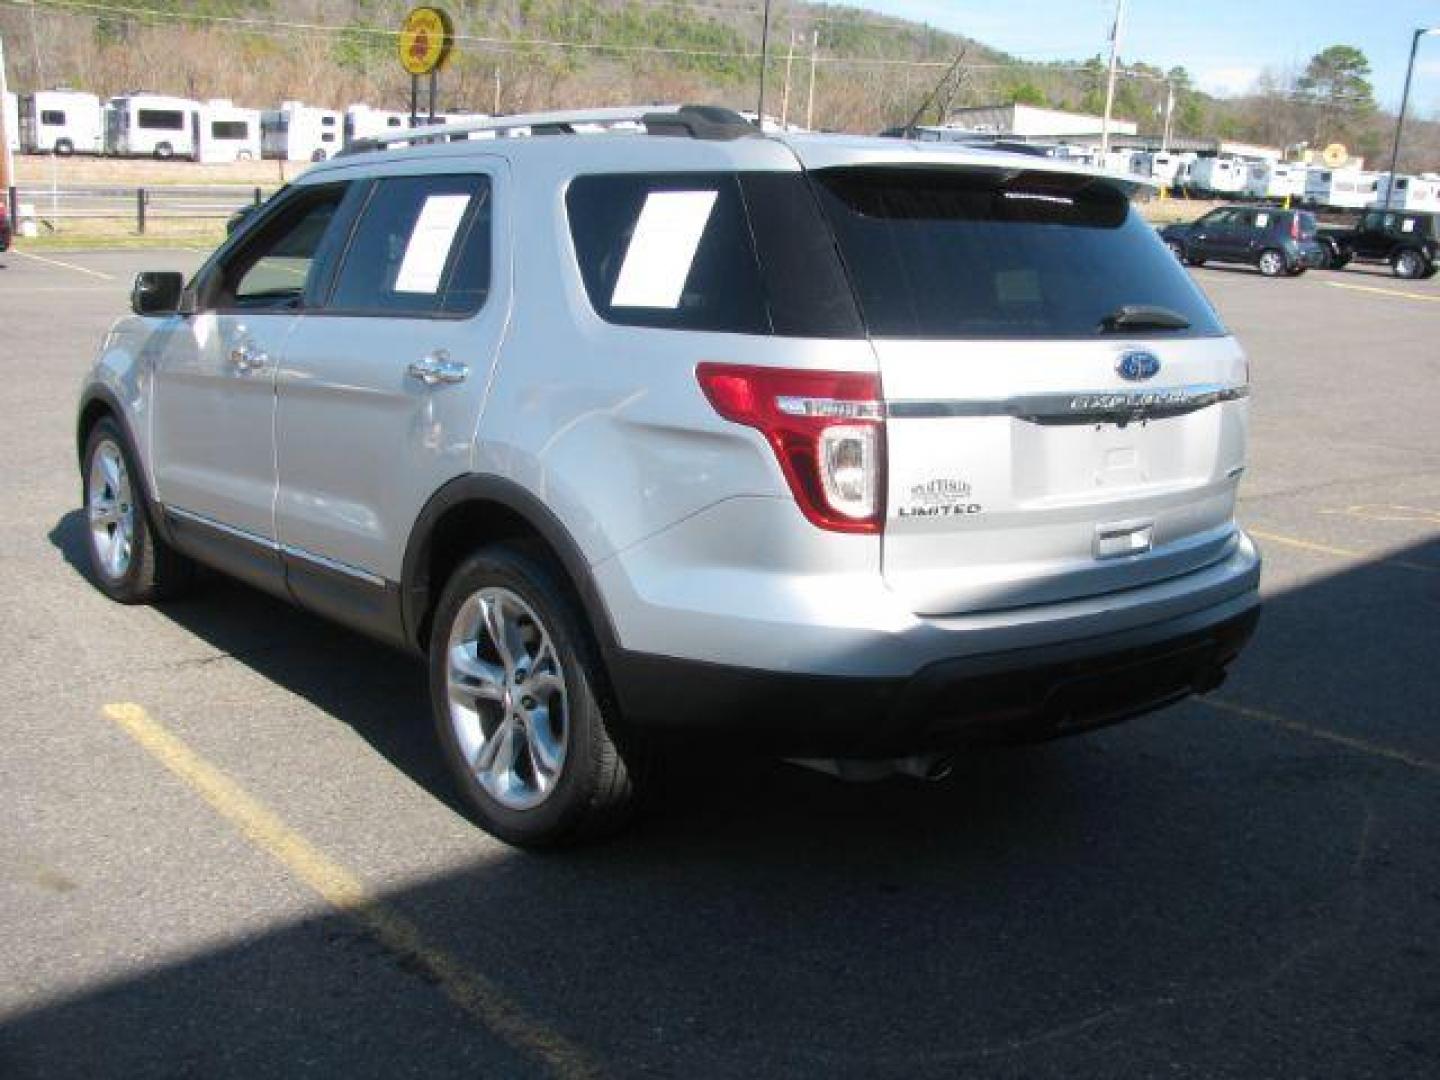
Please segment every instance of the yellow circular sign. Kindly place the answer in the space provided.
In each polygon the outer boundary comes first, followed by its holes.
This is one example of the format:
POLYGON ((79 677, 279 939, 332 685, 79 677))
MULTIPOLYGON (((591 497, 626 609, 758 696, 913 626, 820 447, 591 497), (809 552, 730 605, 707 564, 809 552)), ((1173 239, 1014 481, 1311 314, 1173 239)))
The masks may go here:
POLYGON ((1343 166, 1349 160, 1348 149, 1342 144, 1337 142, 1327 145, 1322 153, 1322 160, 1324 164, 1332 168, 1343 166))
POLYGON ((449 17, 443 10, 434 7, 423 6, 411 9, 402 24, 398 40, 399 57, 403 68, 412 75, 424 75, 436 70, 445 63, 453 43, 453 26, 449 17))

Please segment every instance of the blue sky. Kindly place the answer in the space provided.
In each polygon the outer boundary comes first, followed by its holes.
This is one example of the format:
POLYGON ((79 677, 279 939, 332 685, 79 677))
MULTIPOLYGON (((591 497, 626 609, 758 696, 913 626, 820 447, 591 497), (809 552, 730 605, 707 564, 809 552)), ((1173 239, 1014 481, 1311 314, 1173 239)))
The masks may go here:
MULTIPOLYGON (((1301 69, 1310 56, 1333 43, 1360 47, 1370 60, 1378 99, 1388 107, 1398 106, 1413 28, 1440 27, 1440 0, 1127 0, 1121 56, 1166 67, 1187 66, 1203 89, 1221 94, 1244 90, 1263 69, 1301 69)), ((854 0, 865 8, 919 20, 962 33, 1026 59, 1047 60, 1087 57, 1105 51, 1115 0, 854 0)), ((1412 94, 1412 108, 1423 115, 1440 116, 1440 34, 1421 39, 1412 94)))

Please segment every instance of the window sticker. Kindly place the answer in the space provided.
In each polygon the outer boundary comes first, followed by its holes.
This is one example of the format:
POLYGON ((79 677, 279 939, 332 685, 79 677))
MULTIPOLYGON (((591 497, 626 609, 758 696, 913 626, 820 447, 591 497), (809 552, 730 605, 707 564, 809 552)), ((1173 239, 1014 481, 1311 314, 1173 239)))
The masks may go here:
POLYGON ((654 191, 648 194, 629 243, 611 299, 611 307, 677 308, 701 239, 716 202, 718 191, 654 191))
POLYGON ((1401 231, 1407 233, 1414 232, 1416 224, 1416 219, 1402 219, 1401 226, 1401 231))
POLYGON ((1271 216, 1267 213, 1257 213, 1255 219, 1255 226, 1261 228, 1267 226, 1271 216))
POLYGON ((438 290, 443 272, 459 226, 471 197, 465 194, 427 196, 411 232, 395 282, 394 293, 436 294, 438 290))

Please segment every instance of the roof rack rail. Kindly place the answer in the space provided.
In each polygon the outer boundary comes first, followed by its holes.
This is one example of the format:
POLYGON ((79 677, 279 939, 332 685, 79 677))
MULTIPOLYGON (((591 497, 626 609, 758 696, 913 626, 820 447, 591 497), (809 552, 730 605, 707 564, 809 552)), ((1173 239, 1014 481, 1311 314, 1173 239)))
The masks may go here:
POLYGON ((738 113, 723 107, 696 105, 650 105, 595 108, 586 110, 562 110, 492 117, 449 124, 422 125, 356 140, 336 157, 379 149, 392 144, 451 140, 458 136, 489 132, 497 135, 526 128, 533 135, 572 134, 591 128, 609 129, 619 125, 643 127, 650 135, 677 136, 709 140, 725 140, 762 135, 761 129, 738 113))

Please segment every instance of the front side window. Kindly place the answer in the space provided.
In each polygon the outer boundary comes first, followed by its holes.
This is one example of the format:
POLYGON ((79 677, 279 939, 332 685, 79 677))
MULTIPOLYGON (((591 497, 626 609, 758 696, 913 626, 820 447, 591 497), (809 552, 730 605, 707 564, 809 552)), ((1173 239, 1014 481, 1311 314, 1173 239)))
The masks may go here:
POLYGON ((1085 175, 969 169, 918 169, 870 166, 813 172, 870 333, 877 337, 929 339, 1093 337, 1110 331, 1122 309, 1138 306, 1164 308, 1189 326, 1154 330, 1169 336, 1207 336, 1225 333, 1213 309, 1149 226, 1132 209, 1125 193, 1114 185, 1085 175))
POLYGON ((326 307, 336 312, 407 314, 470 314, 481 309, 489 292, 491 260, 491 184, 488 176, 470 175, 393 177, 377 181, 359 218, 326 307))
POLYGON ((210 126, 212 139, 221 140, 245 140, 249 134, 248 122, 242 121, 213 121, 210 126))
POLYGON ((201 306, 250 309, 291 309, 299 306, 312 273, 320 246, 345 194, 345 183, 298 189, 274 215, 256 224, 255 230, 243 244, 227 254, 202 287, 201 306))
POLYGON ((58 110, 43 110, 41 113, 41 121, 42 125, 53 126, 63 126, 66 122, 66 115, 64 111, 58 110))

